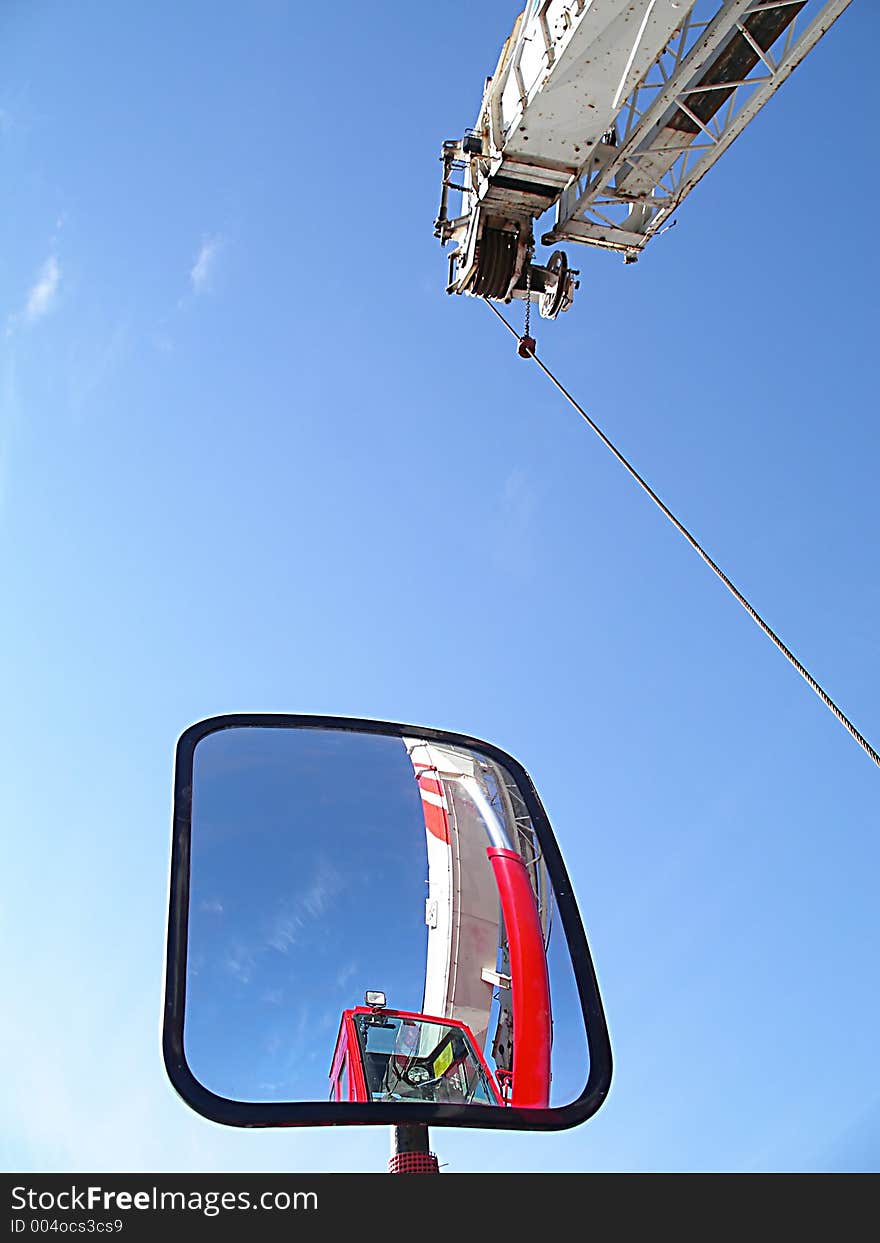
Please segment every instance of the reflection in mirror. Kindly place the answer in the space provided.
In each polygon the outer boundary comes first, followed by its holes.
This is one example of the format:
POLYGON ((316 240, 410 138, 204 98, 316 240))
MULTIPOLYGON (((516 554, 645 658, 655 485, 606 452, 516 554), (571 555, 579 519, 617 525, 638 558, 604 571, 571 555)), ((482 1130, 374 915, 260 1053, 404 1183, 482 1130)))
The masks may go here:
POLYGON ((510 773, 486 754, 445 743, 344 729, 261 727, 223 728, 200 739, 194 753, 184 1050, 191 1072, 207 1089, 237 1101, 389 1101, 536 1107, 569 1104, 585 1089, 589 1066, 583 1016, 565 936, 554 916, 554 892, 524 797, 510 773))

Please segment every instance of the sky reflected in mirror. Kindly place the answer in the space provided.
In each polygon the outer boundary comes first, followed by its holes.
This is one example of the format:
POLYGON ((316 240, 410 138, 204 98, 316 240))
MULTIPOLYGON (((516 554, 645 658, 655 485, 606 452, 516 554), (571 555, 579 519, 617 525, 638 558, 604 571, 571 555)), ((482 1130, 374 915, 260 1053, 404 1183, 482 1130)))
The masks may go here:
POLYGON ((520 1104, 541 1103, 524 1097, 526 1046, 548 1049, 547 1091, 553 1104, 568 1103, 584 1089, 588 1066, 583 1022, 565 937, 554 925, 554 900, 528 813, 508 772, 478 753, 430 744, 423 740, 341 730, 239 727, 215 732, 200 740, 194 755, 190 891, 184 1048, 191 1071, 204 1086, 221 1096, 242 1101, 357 1099, 510 1101, 517 1031, 520 1104), (410 1016, 398 1022, 398 1046, 368 1057, 363 1038, 373 1020, 363 1000, 368 989, 385 992, 387 1012, 410 1016), (530 962, 515 933, 512 955, 503 912, 521 903, 514 924, 532 927, 541 960, 514 1006, 510 960, 530 962), (442 1028, 418 1022, 422 1014, 447 1020, 442 1028), (549 1077, 551 996, 553 1025, 552 1081, 549 1077), (549 992, 541 993, 540 974, 549 968, 549 992), (540 1027, 541 996, 546 996, 546 1031, 540 1027))

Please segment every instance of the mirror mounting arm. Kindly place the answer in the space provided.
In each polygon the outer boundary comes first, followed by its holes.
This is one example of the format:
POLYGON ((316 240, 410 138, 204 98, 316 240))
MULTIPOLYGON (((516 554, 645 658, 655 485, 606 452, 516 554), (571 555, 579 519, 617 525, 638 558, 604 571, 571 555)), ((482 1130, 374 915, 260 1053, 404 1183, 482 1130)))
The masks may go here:
POLYGON ((410 1124, 397 1124, 391 1127, 391 1155, 388 1168, 388 1173, 439 1173, 439 1164, 437 1156, 430 1151, 428 1127, 422 1124, 410 1124))

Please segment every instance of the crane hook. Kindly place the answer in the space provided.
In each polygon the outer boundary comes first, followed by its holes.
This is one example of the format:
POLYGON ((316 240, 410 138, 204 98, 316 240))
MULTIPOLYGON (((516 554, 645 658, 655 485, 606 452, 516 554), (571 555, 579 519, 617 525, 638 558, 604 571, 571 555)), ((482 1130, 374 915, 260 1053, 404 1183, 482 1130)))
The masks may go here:
POLYGON ((536 344, 534 337, 524 334, 518 341, 517 351, 520 357, 527 358, 533 357, 536 344))

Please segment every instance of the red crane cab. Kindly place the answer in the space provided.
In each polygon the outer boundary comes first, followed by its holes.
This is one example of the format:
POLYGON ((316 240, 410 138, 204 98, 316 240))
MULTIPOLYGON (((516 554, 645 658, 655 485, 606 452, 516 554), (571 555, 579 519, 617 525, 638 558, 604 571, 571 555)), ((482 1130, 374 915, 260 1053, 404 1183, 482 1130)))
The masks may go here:
POLYGON ((384 1008, 384 996, 381 1005, 360 1006, 343 1012, 330 1073, 330 1100, 367 1102, 376 1101, 504 1105, 500 1090, 467 1025, 459 1021, 384 1008))

